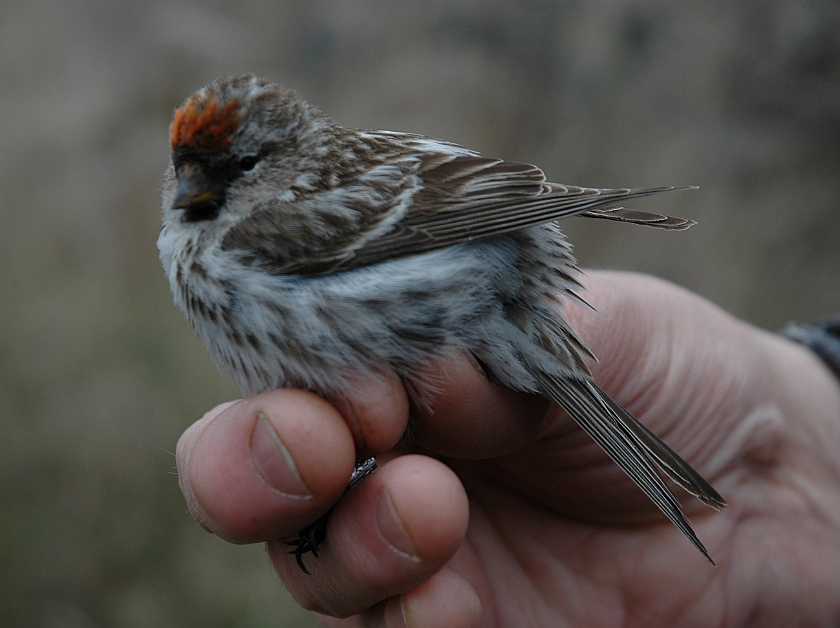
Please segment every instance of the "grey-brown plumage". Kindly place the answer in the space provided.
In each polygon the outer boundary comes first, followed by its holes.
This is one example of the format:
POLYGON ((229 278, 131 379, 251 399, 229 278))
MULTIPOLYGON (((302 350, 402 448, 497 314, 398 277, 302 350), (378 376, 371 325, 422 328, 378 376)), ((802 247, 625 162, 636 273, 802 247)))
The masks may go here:
POLYGON ((563 316, 559 298, 579 299, 578 268, 556 221, 575 215, 681 230, 693 221, 625 208, 625 202, 676 188, 594 189, 548 183, 537 166, 488 158, 453 144, 412 134, 344 129, 290 91, 251 76, 220 80, 198 91, 177 111, 170 133, 172 160, 163 185, 163 225, 158 244, 176 302, 204 340, 217 365, 249 395, 288 385, 330 394, 348 390, 352 373, 377 374, 385 364, 426 397, 433 395, 429 382, 417 379, 416 372, 425 362, 459 351, 470 353, 506 386, 546 396, 562 406, 708 558, 677 501, 657 471, 657 465, 678 484, 715 509, 725 506, 723 499, 701 476, 595 384, 584 360, 593 357, 563 316))

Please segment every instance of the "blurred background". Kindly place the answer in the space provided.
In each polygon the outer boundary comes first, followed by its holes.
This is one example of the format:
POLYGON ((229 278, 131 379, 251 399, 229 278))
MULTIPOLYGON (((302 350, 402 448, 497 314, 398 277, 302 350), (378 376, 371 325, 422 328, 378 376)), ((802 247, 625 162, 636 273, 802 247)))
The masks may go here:
POLYGON ((194 525, 177 487, 173 453, 178 435, 205 410, 239 394, 217 374, 204 349, 174 307, 157 258, 160 177, 167 161, 167 129, 174 108, 196 88, 221 75, 253 71, 297 89, 343 125, 395 129, 446 138, 495 156, 538 163, 553 181, 590 186, 700 185, 700 190, 647 199, 639 207, 694 218, 699 225, 679 235, 582 219, 564 223, 584 267, 623 268, 653 273, 688 287, 756 325, 770 329, 840 310, 840 5, 832 0, 651 1, 633 0, 477 0, 400 3, 381 0, 202 1, 0 0, 0 489, 0 625, 49 627, 234 626, 313 626, 315 617, 296 608, 271 571, 262 547, 230 547, 194 525))

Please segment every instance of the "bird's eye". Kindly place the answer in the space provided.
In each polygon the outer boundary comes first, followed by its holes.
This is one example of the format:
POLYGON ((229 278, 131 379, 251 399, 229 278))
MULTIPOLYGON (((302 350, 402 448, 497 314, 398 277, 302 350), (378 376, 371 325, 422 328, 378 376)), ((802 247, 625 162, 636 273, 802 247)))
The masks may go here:
POLYGON ((259 160, 258 156, 254 155, 248 155, 240 158, 239 165, 240 169, 244 172, 252 170, 255 167, 259 160))

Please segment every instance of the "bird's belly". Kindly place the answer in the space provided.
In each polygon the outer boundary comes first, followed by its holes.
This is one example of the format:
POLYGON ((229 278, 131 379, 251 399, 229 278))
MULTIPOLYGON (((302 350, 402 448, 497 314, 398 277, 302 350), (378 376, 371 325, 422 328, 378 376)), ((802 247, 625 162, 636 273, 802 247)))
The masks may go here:
POLYGON ((488 242, 454 247, 317 278, 272 276, 253 268, 250 275, 236 282, 226 329, 224 324, 198 329, 219 368, 249 394, 286 386, 300 387, 324 392, 344 389, 352 373, 374 373, 386 367, 404 375, 428 359, 456 349, 470 350, 485 335, 486 321, 499 314, 501 306, 496 289, 500 273, 513 273, 512 251, 488 242))

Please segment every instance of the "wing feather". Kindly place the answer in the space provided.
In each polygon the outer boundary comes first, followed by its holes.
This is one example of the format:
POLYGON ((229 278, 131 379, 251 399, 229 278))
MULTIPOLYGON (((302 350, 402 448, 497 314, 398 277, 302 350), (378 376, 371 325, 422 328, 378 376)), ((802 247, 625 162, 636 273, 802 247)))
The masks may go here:
MULTIPOLYGON (((464 242, 472 242, 490 238, 575 215, 588 213, 633 199, 677 189, 673 187, 607 190, 567 187, 563 193, 554 190, 544 195, 522 196, 500 202, 477 202, 472 199, 446 210, 407 217, 397 228, 353 251, 353 255, 333 270, 354 268, 395 258, 418 254, 464 242)), ((656 215, 649 223, 646 219, 643 224, 656 224, 657 220, 671 219, 656 215)), ((615 220, 631 221, 628 219, 608 216, 615 220)), ((598 214, 592 217, 608 217, 598 214)), ((630 222, 642 222, 638 218, 630 222)))
MULTIPOLYGON (((626 209, 623 204, 631 200, 663 192, 687 188, 666 187, 598 189, 547 183, 543 171, 531 164, 482 157, 464 150, 431 154, 427 151, 406 155, 404 150, 393 155, 394 171, 416 177, 418 183, 412 194, 405 194, 384 210, 358 196, 352 197, 359 207, 346 208, 361 213, 382 212, 374 220, 366 220, 353 238, 342 237, 333 244, 309 252, 297 250, 296 254, 281 260, 269 253, 270 248, 248 252, 250 259, 276 273, 315 276, 357 268, 397 258, 410 256, 461 243, 483 240, 575 215, 615 220, 671 229, 682 229, 694 223, 683 219, 626 209), (393 217, 392 212, 398 212, 401 218, 387 230, 380 227, 393 217)), ((319 192, 329 204, 331 190, 319 192)), ((403 191, 406 179, 404 175, 398 180, 403 191)), ((309 200, 317 204, 318 197, 309 200)), ((441 143, 441 150, 449 146, 441 143)))

